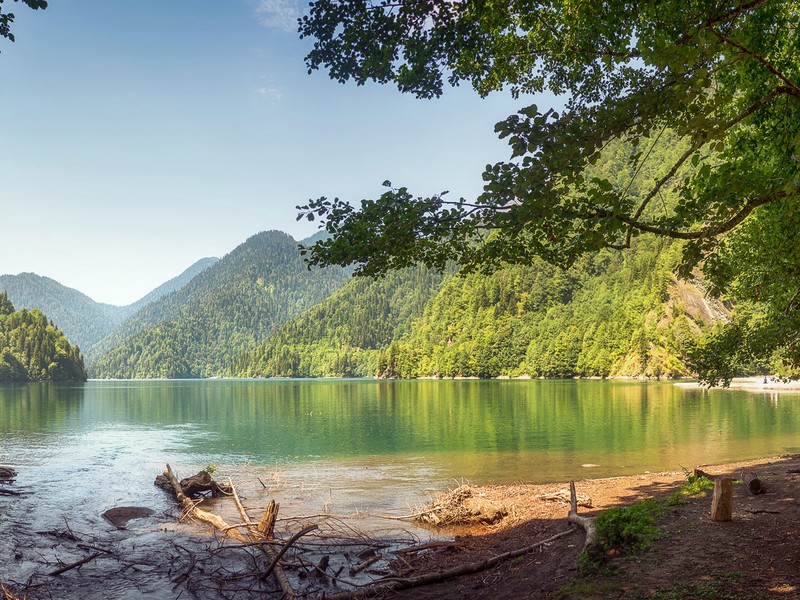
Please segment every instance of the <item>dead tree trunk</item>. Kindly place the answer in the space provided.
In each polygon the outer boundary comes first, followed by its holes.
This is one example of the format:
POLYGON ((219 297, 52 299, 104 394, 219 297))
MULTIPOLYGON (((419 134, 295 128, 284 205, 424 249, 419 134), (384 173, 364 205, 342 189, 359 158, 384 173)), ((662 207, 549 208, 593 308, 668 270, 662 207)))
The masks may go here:
POLYGON ((582 516, 577 513, 578 506, 577 495, 574 481, 570 481, 570 486, 571 506, 568 515, 568 522, 578 525, 586 531, 586 537, 584 547, 584 551, 591 553, 596 553, 600 551, 599 537, 595 526, 593 517, 582 516))
POLYGON ((241 503, 234 486, 231 486, 233 496, 242 519, 247 526, 248 535, 253 542, 256 542, 258 547, 267 559, 267 563, 271 568, 271 573, 275 578, 282 590, 285 598, 288 600, 295 600, 296 594, 287 576, 278 562, 280 557, 273 547, 268 543, 257 543, 267 541, 272 538, 272 531, 277 513, 277 504, 273 501, 267 506, 262 522, 266 519, 269 512, 273 511, 272 521, 270 529, 270 534, 269 538, 261 533, 261 526, 256 524, 252 521, 241 503))

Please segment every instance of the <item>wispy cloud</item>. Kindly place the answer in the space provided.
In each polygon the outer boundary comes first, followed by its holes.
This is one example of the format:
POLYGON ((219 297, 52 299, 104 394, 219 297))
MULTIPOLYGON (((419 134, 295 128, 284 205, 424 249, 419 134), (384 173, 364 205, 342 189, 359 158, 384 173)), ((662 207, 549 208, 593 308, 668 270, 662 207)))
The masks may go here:
POLYGON ((260 86, 255 89, 255 94, 260 97, 270 102, 270 104, 275 104, 283 98, 283 95, 280 89, 274 87, 268 86, 260 86))
POLYGON ((302 14, 304 4, 296 0, 260 0, 256 3, 255 14, 262 25, 292 33, 297 32, 297 20, 302 14))

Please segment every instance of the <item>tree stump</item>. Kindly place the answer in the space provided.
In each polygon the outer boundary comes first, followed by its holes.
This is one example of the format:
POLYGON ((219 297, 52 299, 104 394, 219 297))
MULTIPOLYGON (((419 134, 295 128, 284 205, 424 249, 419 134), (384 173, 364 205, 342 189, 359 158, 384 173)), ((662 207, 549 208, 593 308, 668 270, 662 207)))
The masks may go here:
POLYGON ((732 520, 733 480, 729 478, 718 477, 715 481, 711 513, 711 520, 717 522, 724 522, 732 520))

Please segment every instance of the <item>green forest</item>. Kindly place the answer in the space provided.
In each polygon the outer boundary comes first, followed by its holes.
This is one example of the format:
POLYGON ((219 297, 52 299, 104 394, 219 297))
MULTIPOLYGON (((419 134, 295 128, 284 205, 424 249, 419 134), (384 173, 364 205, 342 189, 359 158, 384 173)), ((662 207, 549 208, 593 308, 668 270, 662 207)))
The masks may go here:
POLYGON ((0 292, 0 382, 59 381, 85 381, 87 377, 79 347, 70 344, 64 335, 41 311, 24 309, 16 311, 5 292, 0 292))
POLYGON ((585 259, 567 271, 539 261, 530 266, 510 266, 491 275, 455 275, 453 268, 443 274, 417 267, 375 279, 356 279, 320 305, 280 328, 266 343, 234 360, 230 375, 247 377, 372 376, 396 378, 533 376, 540 378, 638 376, 664 378, 689 376, 688 349, 727 309, 721 304, 707 301, 697 282, 681 282, 672 274, 680 256, 680 245, 651 239, 638 239, 631 250, 621 253, 607 251, 585 259))

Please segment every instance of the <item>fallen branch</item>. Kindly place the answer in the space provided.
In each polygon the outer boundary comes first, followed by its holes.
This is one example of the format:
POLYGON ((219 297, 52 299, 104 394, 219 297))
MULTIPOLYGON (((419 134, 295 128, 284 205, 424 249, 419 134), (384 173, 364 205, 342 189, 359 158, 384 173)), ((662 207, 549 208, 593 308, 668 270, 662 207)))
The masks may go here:
MULTIPOLYGON (((263 532, 260 524, 256 525, 250 518, 239 499, 235 486, 231 484, 230 488, 238 510, 246 526, 250 539, 257 543, 257 546, 269 562, 269 567, 261 579, 266 579, 270 574, 274 576, 284 594, 285 598, 292 600, 296 598, 296 594, 288 578, 283 570, 277 563, 285 550, 277 554, 269 544, 264 543, 268 538, 263 532)), ((277 515, 276 504, 272 501, 265 511, 265 516, 262 521, 267 518, 267 513, 274 511, 272 518, 274 527, 274 519, 277 515)), ((295 539, 289 541, 293 543, 295 539)), ((270 529, 270 538, 272 533, 270 529)))
POLYGON ((396 554, 415 553, 430 549, 445 548, 454 548, 455 544, 453 542, 435 541, 399 549, 392 552, 396 554))
POLYGON ((278 567, 278 562, 288 549, 301 537, 314 530, 318 529, 317 524, 311 524, 293 535, 274 556, 271 563, 264 572, 261 577, 263 579, 269 576, 276 567, 278 567))
POLYGON ((413 578, 395 579, 378 583, 354 590, 335 594, 325 594, 325 600, 346 600, 375 595, 380 593, 405 589, 438 583, 461 576, 480 572, 491 568, 504 561, 528 554, 535 550, 560 538, 572 533, 576 530, 571 528, 529 546, 504 553, 483 561, 463 565, 446 570, 429 573, 413 578))
POLYGON ((73 563, 64 566, 47 574, 53 576, 57 576, 72 569, 79 567, 91 561, 100 556, 101 552, 96 552, 73 563))
POLYGON ((570 481, 570 510, 568 514, 568 522, 582 527, 586 532, 586 537, 584 545, 584 551, 593 552, 598 546, 598 535, 597 530, 594 524, 594 518, 579 515, 577 511, 578 505, 576 490, 574 481, 570 481))
POLYGON ((353 576, 380 560, 380 556, 376 555, 364 560, 360 563, 354 567, 349 570, 350 576, 353 576))

